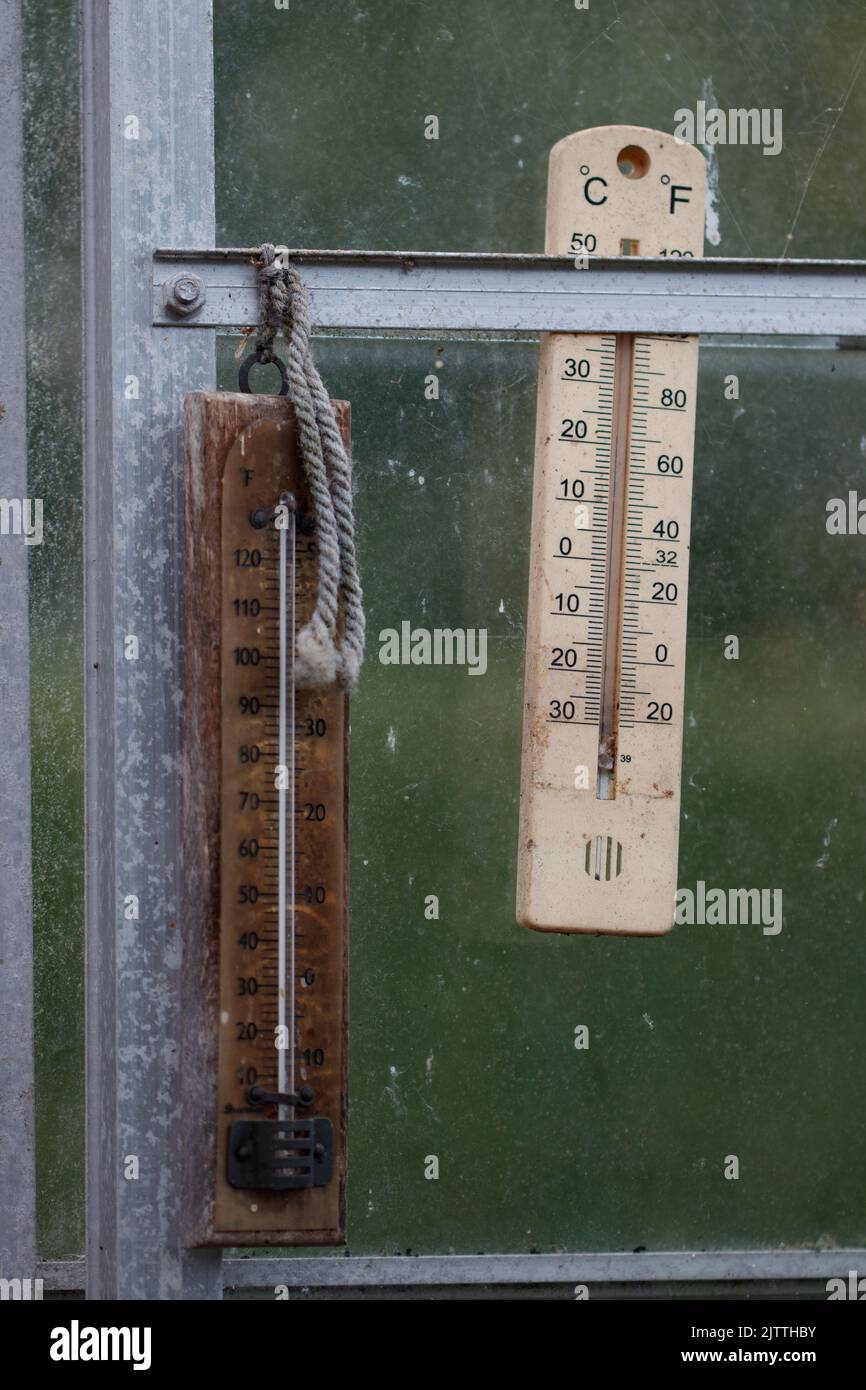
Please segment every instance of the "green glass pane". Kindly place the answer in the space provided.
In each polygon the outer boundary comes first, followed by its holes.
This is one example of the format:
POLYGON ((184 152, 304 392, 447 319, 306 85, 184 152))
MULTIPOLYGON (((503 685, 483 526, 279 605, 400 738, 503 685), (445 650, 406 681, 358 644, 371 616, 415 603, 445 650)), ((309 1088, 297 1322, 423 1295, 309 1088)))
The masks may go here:
POLYGON ((32 813, 38 1196, 38 1254, 47 1259, 80 1254, 84 1247, 83 788, 83 659, 80 308, 78 4, 71 0, 28 0, 24 3, 25 192, 29 494, 44 501, 44 542, 29 549, 31 672, 32 813))
MULTIPOLYGON (((826 1242, 857 1246, 866 1234, 860 1191, 866 1075, 859 1064, 865 949, 859 863, 866 794, 854 751, 864 740, 863 588, 857 538, 827 534, 827 499, 847 495, 851 468, 863 457, 864 354, 811 348, 708 346, 702 351, 697 428, 679 885, 782 891, 783 927, 774 935, 772 913, 738 925, 684 925, 662 940, 550 937, 517 927, 514 909, 526 577, 537 350, 527 343, 386 343, 321 341, 317 355, 332 394, 352 400, 360 552, 370 628, 367 663, 352 709, 350 1134, 349 1243, 354 1253, 777 1247, 826 1242), (380 664, 380 634, 405 622, 417 627, 487 628, 489 666, 482 677, 462 668, 380 664), (440 400, 424 399, 429 373, 440 378, 440 400), (739 1158, 739 1181, 723 1177, 728 1154, 739 1158), (726 399, 725 378, 737 374, 740 399, 726 399), (439 1180, 425 1179, 425 1159, 438 1156, 439 1180), (578 1025, 589 1027, 589 1049, 574 1048, 578 1025), (424 917, 430 894, 439 896, 439 920, 424 917), (739 638, 739 660, 724 656, 729 636, 739 638)), ((221 384, 233 386, 234 361, 225 347, 221 384)))
POLYGON ((859 0, 726 1, 723 7, 662 0, 595 0, 582 12, 568 0, 439 0, 434 5, 381 0, 371 4, 292 0, 287 10, 263 0, 216 0, 217 227, 220 245, 248 245, 268 239, 298 246, 515 251, 542 250, 548 150, 572 131, 608 124, 636 124, 674 132, 678 110, 706 108, 782 110, 782 152, 765 156, 761 144, 708 146, 711 189, 707 255, 855 257, 866 255, 866 228, 855 212, 866 110, 866 84, 856 82, 866 31, 866 15, 859 0), (439 140, 424 138, 428 115, 439 117, 439 140))
MULTIPOLYGON (((702 352, 689 634, 680 885, 782 889, 784 928, 683 926, 662 942, 544 938, 517 928, 513 911, 527 541, 537 354, 529 344, 320 343, 317 353, 332 393, 352 399, 361 547, 371 632, 367 669, 353 708, 350 1246, 360 1252, 731 1247, 863 1240, 856 1175, 863 1156, 863 1071, 855 1066, 863 956, 857 846, 863 827, 863 778, 842 782, 863 732, 856 696, 863 664, 856 541, 826 534, 826 499, 846 493, 861 462, 861 354, 797 349, 710 347, 702 352), (401 625, 488 628, 490 665, 483 679, 459 670, 381 666, 377 633, 401 625), (441 400, 424 400, 424 377, 440 376, 441 400), (740 1181, 722 1177, 727 1154, 740 1157, 740 1181), (440 895, 440 920, 424 919, 426 895, 440 895), (741 400, 726 400, 722 382, 738 373, 741 400), (589 1051, 573 1048, 578 1024, 590 1027, 589 1051), (424 1179, 426 1155, 439 1156, 439 1180, 424 1179), (739 660, 724 658, 726 635, 740 637, 739 660)), ((862 220, 851 214, 850 177, 859 160, 864 94, 853 82, 866 25, 860 6, 791 0, 696 10, 671 0, 544 6, 524 3, 348 6, 332 10, 295 0, 289 9, 217 4, 218 225, 225 245, 283 239, 293 245, 525 251, 542 247, 547 151, 564 133, 622 121, 672 130, 681 107, 782 108, 782 152, 732 145, 709 148, 708 254, 862 256, 862 220), (427 116, 439 117, 439 140, 424 139, 427 116)))

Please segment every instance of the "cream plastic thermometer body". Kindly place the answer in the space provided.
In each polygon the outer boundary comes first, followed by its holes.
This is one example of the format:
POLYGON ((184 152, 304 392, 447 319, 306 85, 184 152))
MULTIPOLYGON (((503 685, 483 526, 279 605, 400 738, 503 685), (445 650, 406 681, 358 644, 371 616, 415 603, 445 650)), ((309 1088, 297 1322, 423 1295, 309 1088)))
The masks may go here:
MULTIPOLYGON (((517 913, 522 925, 545 931, 655 935, 673 926, 678 848, 689 541, 698 345, 697 337, 611 333, 544 335, 540 353, 527 634, 517 913)), ((705 168, 700 150, 659 131, 624 126, 590 129, 562 139, 551 151, 546 224, 546 253, 589 257, 582 274, 592 275, 592 256, 701 256, 703 248, 705 168)))

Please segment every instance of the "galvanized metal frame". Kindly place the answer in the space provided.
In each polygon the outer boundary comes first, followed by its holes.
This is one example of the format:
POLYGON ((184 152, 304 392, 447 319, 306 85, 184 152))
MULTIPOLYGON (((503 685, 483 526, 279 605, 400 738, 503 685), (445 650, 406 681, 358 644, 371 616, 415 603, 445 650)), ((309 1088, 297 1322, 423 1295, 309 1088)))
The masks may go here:
MULTIPOLYGON (((22 537, 9 534, 0 540, 0 658, 0 706, 3 724, 0 757, 0 1065, 4 1094, 2 1128, 0 1132, 0 1278, 32 1278, 36 1255, 34 1072, 33 1051, 33 951, 31 905, 31 825, 28 552, 22 537)), ((22 23, 19 3, 0 5, 0 190, 0 298, 4 315, 4 339, 0 362, 0 400, 4 406, 0 427, 0 494, 7 499, 24 499, 28 494, 26 434, 26 414, 22 84, 22 23)))
POLYGON ((85 441, 86 883, 87 1285, 89 1296, 104 1299, 220 1297, 219 1258, 214 1252, 185 1249, 183 1193, 186 1142, 182 1115, 165 1098, 178 1096, 187 1017, 182 1005, 184 923, 179 918, 180 709, 179 638, 180 405, 185 391, 211 388, 215 369, 213 333, 167 334, 150 326, 149 266, 153 246, 169 238, 208 240, 214 236, 212 17, 208 0, 141 5, 140 0, 84 0, 82 15, 84 202, 85 441))
MULTIPOLYGON (((206 1022, 182 1007, 181 979, 196 957, 177 914, 178 767, 178 406, 185 391, 214 385, 214 330, 247 328, 257 317, 252 248, 214 249, 211 0, 173 0, 172 5, 142 6, 135 0, 83 0, 87 837, 87 1259, 35 1265, 49 1290, 83 1288, 94 1298, 220 1298, 223 1288, 461 1287, 666 1282, 821 1280, 866 1267, 866 1250, 392 1257, 232 1258, 185 1248, 182 1115, 164 1099, 178 1096, 182 1057, 206 1022), (183 317, 172 306, 168 282, 181 271, 201 277, 202 307, 183 317), (139 637, 139 659, 128 661, 123 640, 139 637), (207 249, 152 252, 172 242, 207 249), (138 918, 125 915, 132 894, 139 902, 138 918)), ((866 267, 860 262, 594 262, 584 271, 553 257, 303 251, 296 252, 311 286, 316 328, 381 333, 619 330, 866 336, 866 267)), ((0 1147, 0 1276, 27 1278, 35 1263, 35 1180, 32 1078, 32 966, 26 548, 4 551, 0 630, 15 634, 0 672, 5 738, 0 755, 0 912, 4 949, 16 968, 0 976, 0 1063, 15 1082, 7 1093, 0 1147)), ((0 391, 5 404, 3 492, 26 496, 21 116, 20 6, 0 6, 0 70, 7 96, 0 108, 0 234, 6 252, 0 270, 6 329, 0 391)))

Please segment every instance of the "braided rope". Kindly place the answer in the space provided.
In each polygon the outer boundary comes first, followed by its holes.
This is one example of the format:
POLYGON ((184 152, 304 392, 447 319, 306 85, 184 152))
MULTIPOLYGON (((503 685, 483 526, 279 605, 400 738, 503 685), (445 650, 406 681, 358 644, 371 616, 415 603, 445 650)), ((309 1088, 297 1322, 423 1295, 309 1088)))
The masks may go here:
POLYGON ((306 287, 297 269, 292 264, 280 265, 273 244, 262 245, 255 263, 259 273, 260 323, 256 345, 264 361, 271 360, 278 331, 283 331, 287 346, 288 399, 294 407, 302 456, 316 520, 318 548, 318 589, 313 615, 298 634, 295 662, 295 684, 304 689, 336 684, 350 690, 355 688, 363 659, 365 620, 355 545, 351 461, 346 452, 331 401, 313 361, 310 345, 310 307, 306 287), (341 606, 342 630, 337 630, 341 606))

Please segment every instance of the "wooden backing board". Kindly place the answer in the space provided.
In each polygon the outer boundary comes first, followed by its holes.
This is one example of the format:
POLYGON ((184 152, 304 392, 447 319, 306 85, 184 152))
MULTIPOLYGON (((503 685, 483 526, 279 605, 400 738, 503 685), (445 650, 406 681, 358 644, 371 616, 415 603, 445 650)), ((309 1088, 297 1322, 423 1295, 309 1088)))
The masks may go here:
MULTIPOLYGON (((262 1028, 272 1029, 273 963, 263 969, 261 940, 254 956, 237 944, 252 929, 265 936, 275 862, 247 857, 251 836, 269 844, 251 812, 231 814, 240 790, 234 745, 235 711, 246 678, 232 662, 232 651, 240 641, 233 582, 243 574, 243 593, 265 601, 275 596, 257 591, 273 577, 274 529, 247 537, 250 506, 272 505, 281 490, 292 490, 305 510, 308 498, 290 405, 283 398, 232 393, 193 393, 185 399, 184 560, 182 603, 184 710, 183 768, 184 1098, 181 1120, 189 1134, 187 1227, 190 1243, 251 1246, 338 1244, 345 1240, 347 1015, 347 766, 348 700, 338 690, 297 691, 297 729, 327 726, 327 738, 311 738, 299 763, 298 797, 303 796, 303 776, 317 774, 320 799, 329 801, 326 827, 298 825, 298 850, 331 873, 325 906, 298 901, 299 933, 306 931, 305 964, 315 968, 317 999, 298 1012, 307 1031, 307 1062, 299 1053, 297 1084, 312 1083, 318 1096, 312 1112, 332 1119, 336 1137, 335 1171, 328 1185, 279 1193, 231 1188, 226 1179, 227 1130, 232 1118, 276 1117, 275 1107, 249 1112, 239 1078, 252 1064, 266 1090, 276 1090, 275 1050, 262 1028), (243 541, 263 551, 260 567, 235 571, 232 553, 243 541), (260 1037, 240 1055, 233 1046, 238 1025, 255 1018, 260 1037), (259 885, 260 901, 252 906, 237 903, 240 877, 259 885), (257 977, 258 996, 237 996, 241 977, 257 977), (245 858, 235 859, 243 840, 245 858)), ((315 560, 305 563, 300 557, 299 622, 311 602, 315 560)), ((272 714, 248 724, 258 745, 272 736, 272 714)), ((244 629, 265 652, 265 612, 244 629)), ((349 407, 335 401, 339 424, 348 445, 349 407)), ((261 751, 270 778, 275 757, 271 743, 261 751)), ((315 544, 299 534, 299 552, 315 544)))

